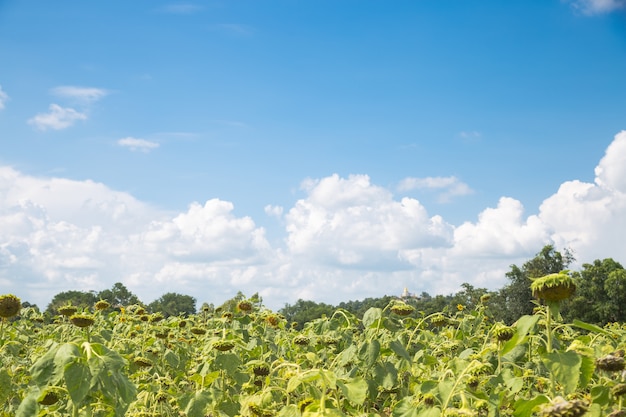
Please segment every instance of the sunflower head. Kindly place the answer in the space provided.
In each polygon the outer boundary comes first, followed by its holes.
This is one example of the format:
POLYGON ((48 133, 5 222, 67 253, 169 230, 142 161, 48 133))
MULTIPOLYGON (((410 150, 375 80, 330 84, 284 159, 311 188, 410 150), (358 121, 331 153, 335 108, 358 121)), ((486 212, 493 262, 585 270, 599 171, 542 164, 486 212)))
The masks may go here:
POLYGON ((611 354, 598 358, 595 362, 597 368, 606 371, 611 372, 615 372, 624 370, 626 365, 623 357, 612 354, 611 354))
POLYGON ((70 318, 70 322, 76 326, 81 328, 85 328, 90 326, 94 324, 95 320, 93 316, 88 314, 73 314, 70 318))
POLYGON ((566 400, 561 397, 556 397, 553 401, 542 408, 539 415, 546 417, 580 417, 586 413, 588 406, 583 400, 576 399, 569 401, 566 400))
POLYGON ((45 389, 45 391, 41 394, 37 400, 38 404, 49 406, 47 405, 52 405, 58 402, 62 395, 63 391, 60 387, 52 386, 45 389))
POLYGON ((21 308, 21 300, 13 294, 4 295, 0 296, 0 318, 10 318, 16 316, 19 312, 21 308))
POLYGON ((398 315, 401 316, 407 316, 411 314, 415 309, 415 308, 403 302, 397 302, 392 305, 390 309, 393 313, 398 315))
POLYGON ((500 323, 500 324, 496 325, 495 329, 494 330, 494 334, 497 340, 501 342, 504 342, 509 340, 513 337, 515 333, 515 329, 513 328, 500 323))
POLYGON ((57 310, 59 314, 67 317, 71 316, 77 312, 78 308, 72 305, 68 304, 57 309, 57 310))
POLYGON ((220 340, 213 343, 213 348, 214 348, 219 351, 223 352, 228 351, 234 348, 234 343, 230 341, 226 340, 220 340))
POLYGON ((101 311, 105 310, 111 306, 111 304, 105 300, 98 300, 100 301, 96 302, 94 306, 96 310, 101 311))
POLYGON ((530 288, 534 297, 545 300, 547 302, 558 302, 570 298, 574 293, 576 289, 576 286, 572 278, 568 273, 568 271, 560 271, 562 272, 547 275, 539 278, 535 278, 531 284, 530 288))
POLYGON ((241 300, 237 305, 238 310, 242 311, 243 312, 248 312, 252 310, 252 304, 251 302, 246 300, 241 300))

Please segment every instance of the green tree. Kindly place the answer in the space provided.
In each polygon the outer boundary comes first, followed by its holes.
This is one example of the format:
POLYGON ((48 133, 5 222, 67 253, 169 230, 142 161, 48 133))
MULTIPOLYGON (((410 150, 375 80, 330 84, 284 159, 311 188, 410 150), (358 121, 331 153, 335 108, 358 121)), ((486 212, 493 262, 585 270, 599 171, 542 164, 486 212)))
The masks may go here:
POLYGON ((532 294, 530 289, 531 279, 562 271, 566 269, 574 261, 574 257, 568 249, 563 252, 556 251, 553 245, 546 245, 534 258, 523 264, 521 268, 515 265, 511 265, 511 270, 505 274, 509 280, 509 284, 505 286, 499 291, 498 296, 494 298, 493 302, 496 319, 511 324, 523 315, 532 314, 533 309, 532 294))
POLYGON ((626 276, 622 265, 610 258, 602 260, 596 260, 590 264, 586 263, 580 272, 574 274, 575 282, 577 287, 575 295, 570 301, 564 304, 562 315, 568 321, 578 319, 590 323, 602 325, 609 322, 626 320, 626 313, 624 305, 626 301, 626 276))
POLYGON ((165 317, 182 315, 187 316, 195 313, 196 309, 196 299, 191 296, 170 292, 165 294, 164 294, 159 298, 148 305, 148 308, 153 312, 161 312, 165 317))
POLYGON ((294 305, 287 304, 281 309, 279 311, 286 319, 290 323, 297 322, 297 328, 301 329, 305 323, 315 320, 325 315, 329 317, 334 313, 336 307, 323 303, 317 303, 313 301, 299 299, 294 305))
POLYGON ((142 304, 138 297, 126 288, 122 283, 118 282, 113 285, 111 289, 107 289, 97 293, 97 297, 110 303, 114 308, 118 308, 130 305, 138 304, 142 304))
POLYGON ((67 291, 56 294, 48 305, 46 310, 49 314, 54 315, 58 314, 57 308, 70 304, 81 309, 91 308, 98 299, 98 298, 94 292, 90 292, 71 290, 72 291, 67 291))

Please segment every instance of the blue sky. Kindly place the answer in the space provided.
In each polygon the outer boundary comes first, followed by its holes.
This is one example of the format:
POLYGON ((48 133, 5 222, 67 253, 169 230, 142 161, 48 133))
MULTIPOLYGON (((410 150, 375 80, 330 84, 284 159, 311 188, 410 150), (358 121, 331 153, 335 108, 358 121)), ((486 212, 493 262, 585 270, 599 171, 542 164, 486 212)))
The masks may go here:
POLYGON ((37 5, 9 0, 0 3, 0 166, 4 171, 0 209, 0 282, 9 290, 44 304, 58 291, 70 289, 103 289, 121 280, 148 302, 168 290, 190 293, 201 287, 208 295, 197 295, 198 301, 220 302, 238 291, 261 292, 272 308, 303 298, 335 302, 409 289, 437 293, 454 291, 462 281, 497 289, 509 264, 525 261, 548 243, 576 249, 581 262, 598 255, 626 262, 626 253, 597 243, 613 241, 597 230, 613 231, 625 219, 619 170, 626 116, 626 7, 624 0, 549 1, 367 1, 43 2, 37 5), (576 201, 593 186, 609 194, 610 217, 588 225, 595 233, 557 221, 589 214, 587 205, 567 216, 572 204, 561 193, 576 187, 568 196, 576 201), (469 265, 478 257, 491 259, 477 271, 469 265), (80 246, 90 236, 94 247, 80 246))

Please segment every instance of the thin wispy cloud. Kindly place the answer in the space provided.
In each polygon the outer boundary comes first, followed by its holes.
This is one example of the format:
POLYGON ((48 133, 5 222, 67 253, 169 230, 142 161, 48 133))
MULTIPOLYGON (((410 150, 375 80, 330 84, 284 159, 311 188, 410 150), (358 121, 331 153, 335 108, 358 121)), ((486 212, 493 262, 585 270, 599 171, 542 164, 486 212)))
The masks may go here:
POLYGON ((87 119, 87 115, 69 107, 61 107, 60 105, 52 103, 49 107, 49 111, 45 113, 40 113, 28 120, 28 124, 29 124, 42 131, 50 130, 61 130, 69 127, 73 125, 78 121, 87 119))
POLYGON ((160 145, 159 143, 143 139, 130 137, 126 137, 118 140, 117 143, 120 146, 128 148, 132 151, 149 152, 159 147, 160 145))
POLYGON ((163 13, 178 14, 192 14, 200 11, 204 8, 199 5, 191 3, 173 3, 163 6, 157 10, 163 13))
POLYGON ((109 91, 99 88, 71 86, 60 86, 52 89, 51 92, 54 96, 75 100, 85 104, 88 104, 99 100, 109 94, 109 91))
POLYGON ((5 107, 6 103, 9 99, 9 97, 7 93, 3 90, 1 84, 0 86, 0 110, 3 110, 5 107))
POLYGON ((398 184, 397 189, 402 192, 420 189, 440 190, 441 191, 438 197, 438 202, 443 203, 449 202, 455 197, 473 194, 474 192, 468 185, 454 176, 447 177, 426 177, 424 178, 408 177, 404 179, 398 184))
POLYGON ((609 13, 617 10, 626 8, 626 0, 569 0, 569 3, 576 9, 587 15, 592 15, 609 13))
POLYGON ((222 23, 220 24, 216 24, 209 26, 212 30, 220 32, 231 35, 244 36, 250 35, 254 32, 253 28, 249 26, 244 24, 230 23, 222 23))

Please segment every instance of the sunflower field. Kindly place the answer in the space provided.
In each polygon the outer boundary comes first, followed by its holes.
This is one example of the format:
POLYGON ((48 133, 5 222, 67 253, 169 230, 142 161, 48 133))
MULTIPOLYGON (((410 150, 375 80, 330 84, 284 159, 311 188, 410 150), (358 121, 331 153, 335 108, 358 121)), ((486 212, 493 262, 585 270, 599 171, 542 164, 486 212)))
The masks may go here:
MULTIPOLYGON (((32 308, 16 309, 14 295, 0 296, 0 416, 98 416, 281 417, 364 416, 407 417, 472 416, 550 416, 561 417, 598 416, 626 417, 623 399, 626 394, 625 368, 626 326, 616 323, 601 327, 580 322, 565 324, 559 320, 558 299, 538 301, 535 314, 521 317, 512 327, 493 321, 487 297, 471 312, 460 304, 454 313, 421 314, 400 300, 393 301, 385 308, 370 308, 361 319, 339 308, 334 314, 307 323, 298 331, 280 315, 248 301, 241 301, 236 311, 221 314, 209 311, 186 317, 162 317, 136 305, 114 310, 104 301, 83 312, 71 306, 59 310, 60 314, 51 321, 32 308)), ((534 290, 542 297, 547 297, 539 284, 534 290)))

